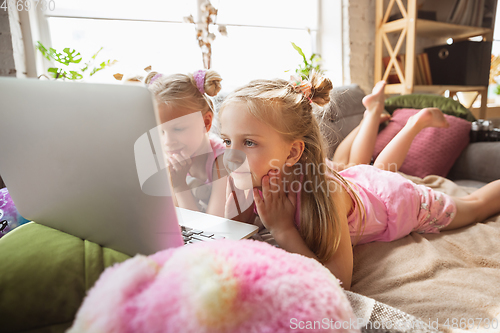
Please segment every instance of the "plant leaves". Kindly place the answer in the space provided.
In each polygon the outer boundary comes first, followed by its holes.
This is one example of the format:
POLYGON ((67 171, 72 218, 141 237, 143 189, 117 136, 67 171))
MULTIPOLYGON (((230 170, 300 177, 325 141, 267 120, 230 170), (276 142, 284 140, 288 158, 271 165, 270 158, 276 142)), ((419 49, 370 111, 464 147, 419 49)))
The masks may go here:
POLYGON ((102 46, 91 58, 92 58, 94 61, 96 57, 103 48, 102 46))
POLYGON ((79 73, 75 71, 70 71, 71 76, 68 77, 68 79, 73 80, 79 80, 83 78, 83 77, 84 76, 79 73))
POLYGON ((307 64, 307 59, 301 48, 294 43, 292 41, 291 43, 294 48, 303 58, 304 63, 307 64))
POLYGON ((107 61, 103 62, 98 66, 100 67, 96 67, 91 71, 90 76, 92 76, 98 72, 99 71, 107 67, 111 66, 117 62, 117 60, 110 60, 108 59, 107 61))
POLYGON ((49 72, 49 76, 53 77, 54 79, 63 78, 66 76, 66 72, 63 69, 55 67, 52 67, 47 70, 49 72))
POLYGON ((67 54, 61 58, 64 59, 66 65, 69 65, 69 63, 80 63, 80 62, 82 59, 80 55, 80 53, 73 49, 73 50, 68 49, 70 48, 65 48, 64 47, 63 52, 67 54), (80 56, 80 57, 78 60, 77 57, 80 56))
MULTIPOLYGON (((58 52, 56 49, 52 48, 47 49, 39 40, 35 46, 48 61, 55 61, 63 65, 68 66, 71 64, 79 64, 82 60, 81 54, 74 49, 66 48, 63 49, 63 53, 58 52)), ((83 68, 67 72, 62 68, 54 67, 48 68, 48 76, 57 79, 81 80, 83 77, 83 73, 87 71, 103 48, 102 46, 99 50, 92 55, 88 62, 85 63, 83 68)), ((108 60, 101 63, 91 71, 90 76, 103 69, 116 63, 118 60, 108 60)))
POLYGON ((46 59, 50 61, 51 59, 48 51, 40 41, 37 41, 37 45, 34 47, 39 50, 46 59))

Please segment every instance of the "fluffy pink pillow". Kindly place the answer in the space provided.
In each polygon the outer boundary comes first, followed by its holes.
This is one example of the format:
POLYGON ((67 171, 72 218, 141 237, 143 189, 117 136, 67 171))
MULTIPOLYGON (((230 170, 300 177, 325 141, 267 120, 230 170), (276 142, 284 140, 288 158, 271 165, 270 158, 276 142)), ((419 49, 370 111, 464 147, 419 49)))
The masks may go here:
MULTIPOLYGON (((467 146, 469 142, 469 134, 471 127, 471 123, 463 119, 444 114, 451 127, 445 129, 441 128, 426 128, 419 133, 415 138, 410 148, 407 156, 399 171, 409 175, 421 177, 422 178, 428 175, 437 175, 445 177, 461 153, 467 146)), ((375 159, 383 149, 390 141, 404 126, 409 118, 420 110, 414 109, 397 109, 393 114, 391 121, 378 135, 374 151, 373 158, 375 159)))
POLYGON ((124 333, 177 332, 186 333, 307 332, 334 332, 359 333, 358 322, 351 306, 337 280, 328 269, 315 260, 276 248, 264 242, 249 240, 234 241, 230 240, 219 240, 212 242, 203 242, 161 251, 147 257, 139 255, 106 269, 86 297, 68 333, 91 332, 124 333), (317 321, 322 327, 316 326, 317 321))

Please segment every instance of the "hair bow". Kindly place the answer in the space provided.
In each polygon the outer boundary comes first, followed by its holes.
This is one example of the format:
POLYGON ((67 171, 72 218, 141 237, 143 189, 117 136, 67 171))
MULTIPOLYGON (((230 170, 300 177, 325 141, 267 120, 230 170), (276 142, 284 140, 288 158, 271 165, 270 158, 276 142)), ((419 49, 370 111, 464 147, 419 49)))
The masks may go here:
POLYGON ((292 86, 293 86, 295 91, 299 91, 300 92, 312 103, 312 101, 310 97, 311 96, 312 84, 306 80, 303 80, 301 77, 297 76, 291 76, 289 81, 292 86))

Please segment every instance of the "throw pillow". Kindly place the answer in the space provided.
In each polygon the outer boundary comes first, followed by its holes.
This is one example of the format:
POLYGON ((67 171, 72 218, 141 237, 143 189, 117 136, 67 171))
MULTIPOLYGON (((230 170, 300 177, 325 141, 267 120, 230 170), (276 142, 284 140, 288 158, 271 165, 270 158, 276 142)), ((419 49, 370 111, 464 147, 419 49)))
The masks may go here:
POLYGON ((326 325, 310 331, 335 332, 360 332, 355 325, 349 326, 351 320, 357 322, 351 306, 338 282, 328 269, 315 260, 304 256, 290 253, 263 242, 247 240, 219 240, 212 242, 203 242, 161 251, 148 257, 139 255, 105 270, 87 296, 77 314, 72 327, 67 333, 84 332, 181 332, 185 333, 214 332, 291 332, 300 326, 302 332, 307 322, 312 323, 319 318, 329 318, 328 323, 348 323, 342 326, 326 325))
MULTIPOLYGON (((437 175, 445 177, 461 153, 467 146, 469 142, 469 135, 471 127, 471 123, 463 119, 445 114, 445 117, 450 124, 450 128, 425 128, 416 136, 402 165, 398 170, 406 174, 423 178, 428 175, 437 175)), ((408 119, 419 111, 414 109, 399 109, 394 112, 391 120, 387 126, 378 134, 373 157, 375 159, 383 149, 405 125, 408 119)))
POLYGON ((459 102, 439 95, 423 94, 407 94, 409 95, 404 95, 392 97, 385 100, 385 109, 392 114, 396 109, 405 108, 421 109, 428 107, 435 107, 440 109, 443 113, 465 119, 471 122, 476 120, 473 114, 459 102))

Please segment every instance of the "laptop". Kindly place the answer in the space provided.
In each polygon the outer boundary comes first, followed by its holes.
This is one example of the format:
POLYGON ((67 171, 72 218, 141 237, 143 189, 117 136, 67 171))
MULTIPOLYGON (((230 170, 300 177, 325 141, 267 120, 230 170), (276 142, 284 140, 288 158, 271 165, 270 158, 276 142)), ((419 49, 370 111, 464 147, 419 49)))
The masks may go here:
POLYGON ((217 234, 229 239, 240 239, 250 237, 258 230, 256 226, 202 213, 174 207, 167 169, 160 165, 151 141, 146 145, 144 139, 146 133, 151 133, 159 125, 155 100, 147 88, 137 85, 98 84, 10 78, 2 77, 0 83, 0 173, 21 215, 25 218, 130 255, 141 254, 148 255, 167 248, 184 245, 180 225, 204 235, 217 234), (163 188, 163 193, 151 193, 151 189, 163 188))

